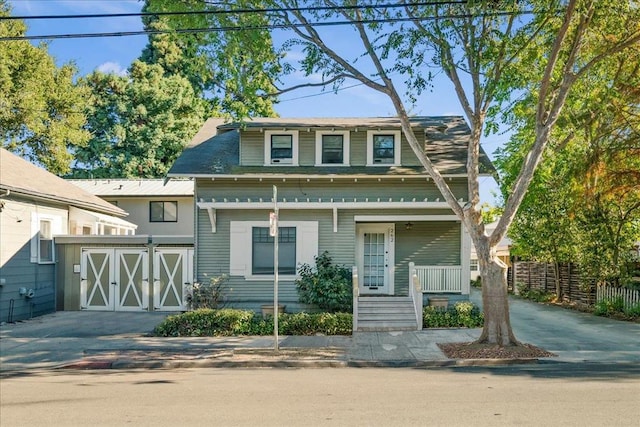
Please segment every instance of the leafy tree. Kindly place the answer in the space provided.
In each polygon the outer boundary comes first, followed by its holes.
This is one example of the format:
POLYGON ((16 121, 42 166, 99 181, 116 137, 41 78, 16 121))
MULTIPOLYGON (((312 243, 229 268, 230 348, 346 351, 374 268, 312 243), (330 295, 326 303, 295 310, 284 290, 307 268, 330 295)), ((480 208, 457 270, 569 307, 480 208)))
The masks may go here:
POLYGON ((290 29, 295 35, 288 47, 301 47, 305 55, 299 66, 306 75, 317 74, 324 80, 319 85, 339 85, 347 79, 353 79, 389 97, 401 122, 403 133, 414 152, 452 209, 468 230, 477 250, 483 285, 483 303, 486 319, 479 341, 506 345, 518 343, 510 326, 505 269, 493 250, 503 237, 512 222, 548 146, 554 129, 574 84, 582 79, 588 78, 602 60, 621 53, 640 41, 639 10, 636 5, 625 1, 570 0, 566 3, 555 1, 475 1, 427 5, 411 3, 389 6, 354 6, 352 2, 305 1, 303 9, 295 0, 267 2, 280 8, 273 12, 273 21, 290 29), (407 103, 429 87, 433 70, 442 70, 451 81, 471 128, 467 165, 469 202, 461 206, 446 182, 423 151, 409 124, 407 103), (495 129, 495 122, 487 121, 503 108, 511 108, 515 92, 534 99, 535 110, 532 137, 527 143, 527 152, 505 200, 505 210, 492 234, 486 237, 479 200, 479 147, 482 134, 495 129), (360 55, 354 58, 345 57, 316 23, 339 21, 347 23, 362 47, 360 55), (403 97, 397 88, 406 83, 409 92, 403 97))
MULTIPOLYGON (((576 88, 567 99, 568 107, 559 120, 559 125, 551 137, 551 149, 543 167, 539 169, 530 187, 510 233, 518 254, 531 259, 556 262, 578 261, 587 276, 598 281, 618 282, 627 276, 629 249, 640 236, 638 226, 640 219, 640 148, 637 143, 640 132, 639 98, 640 76, 640 47, 637 43, 622 54, 612 56, 601 62, 590 76, 576 83, 576 88)), ((502 189, 505 195, 509 192, 517 171, 517 166, 526 154, 526 141, 534 125, 531 119, 534 103, 533 99, 526 99, 512 112, 513 118, 525 124, 499 155, 496 163, 504 177, 502 189)))
MULTIPOLYGON (((221 5, 201 0, 145 0, 143 12, 185 12, 189 14, 164 15, 145 17, 145 27, 152 30, 176 30, 238 27, 243 31, 203 31, 160 34, 151 34, 147 45, 140 58, 144 62, 161 65, 168 75, 181 75, 189 80, 198 96, 208 100, 211 114, 216 115, 225 114, 235 118, 258 116, 267 117, 275 115, 272 105, 272 98, 266 95, 274 93, 274 82, 280 74, 279 55, 274 51, 270 32, 264 27, 268 22, 265 14, 247 13, 236 14, 224 13, 221 5)), ((251 2, 243 0, 231 2, 234 9, 245 9, 251 2)))
MULTIPOLYGON (((46 43, 36 46, 25 40, 0 42, 0 135, 3 147, 43 166, 52 173, 63 174, 68 172, 73 156, 69 148, 85 145, 90 135, 83 127, 86 120, 84 112, 87 106, 88 90, 83 85, 75 83, 76 69, 72 63, 57 67, 53 58, 49 55, 46 43)), ((0 20, 0 37, 17 37, 26 35, 26 25, 21 20, 0 20)), ((0 16, 10 16, 10 8, 4 0, 0 0, 0 16)))
POLYGON ((137 61, 131 65, 127 76, 95 72, 86 77, 85 82, 92 91, 94 105, 89 116, 88 127, 93 135, 87 146, 77 150, 74 177, 143 177, 147 178, 164 176, 185 145, 195 133, 204 120, 205 104, 196 95, 187 79, 178 75, 166 76, 162 67, 137 61))

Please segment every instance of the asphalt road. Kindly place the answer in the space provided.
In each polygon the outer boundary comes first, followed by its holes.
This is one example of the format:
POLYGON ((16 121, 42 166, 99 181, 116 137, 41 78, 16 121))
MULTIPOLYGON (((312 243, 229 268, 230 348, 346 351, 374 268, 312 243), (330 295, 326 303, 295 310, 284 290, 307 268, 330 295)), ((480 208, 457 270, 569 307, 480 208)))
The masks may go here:
POLYGON ((576 364, 555 364, 521 367, 494 368, 412 369, 206 369, 151 371, 36 372, 4 379, 0 382, 0 424, 4 426, 150 425, 159 426, 191 425, 252 426, 309 426, 324 425, 355 426, 470 425, 637 426, 640 403, 640 368, 636 365, 616 365, 603 369, 602 365, 576 364))

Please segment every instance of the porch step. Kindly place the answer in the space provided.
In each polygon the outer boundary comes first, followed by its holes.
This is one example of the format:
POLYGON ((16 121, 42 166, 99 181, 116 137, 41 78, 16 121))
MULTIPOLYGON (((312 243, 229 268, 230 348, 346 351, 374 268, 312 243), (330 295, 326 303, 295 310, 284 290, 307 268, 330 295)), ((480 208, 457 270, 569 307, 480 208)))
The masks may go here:
POLYGON ((416 330, 417 326, 413 303, 410 297, 359 297, 358 302, 358 331, 393 331, 416 330))

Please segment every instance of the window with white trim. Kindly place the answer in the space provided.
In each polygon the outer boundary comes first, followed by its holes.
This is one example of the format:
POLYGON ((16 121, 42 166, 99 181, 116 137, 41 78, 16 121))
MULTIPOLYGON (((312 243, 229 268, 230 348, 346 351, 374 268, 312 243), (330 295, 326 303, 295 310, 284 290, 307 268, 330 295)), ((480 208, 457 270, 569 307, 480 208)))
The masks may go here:
POLYGON ((272 131, 265 131, 265 165, 298 165, 298 131, 288 131, 284 130, 280 131, 270 130, 272 131))
POLYGON ((53 244, 54 244, 52 232, 52 221, 47 219, 41 219, 39 222, 38 245, 38 263, 50 263, 54 261, 54 249, 53 244))
MULTIPOLYGON (((243 276, 249 280, 272 280, 274 276, 274 238, 269 235, 269 221, 231 221, 230 226, 229 246, 230 260, 229 274, 233 276, 243 276)), ((318 253, 318 221, 279 221, 279 272, 285 280, 293 280, 296 276, 298 266, 305 263, 313 263, 318 253)))
POLYGON ((61 234, 67 231, 63 226, 63 221, 66 221, 66 218, 48 213, 42 214, 35 212, 31 212, 31 229, 30 252, 30 263, 49 264, 55 262, 55 246, 53 236, 61 234))
POLYGON ((478 260, 476 259, 470 259, 470 271, 478 271, 479 269, 478 260))
POLYGON ((318 131, 316 134, 316 166, 327 165, 331 166, 342 165, 349 165, 350 135, 349 131, 318 131))
POLYGON ((396 166, 400 165, 400 151, 401 131, 367 131, 367 165, 372 166, 396 166))
MULTIPOLYGON (((269 232, 269 227, 252 227, 252 275, 274 274, 274 239, 269 232)), ((285 275, 292 275, 296 274, 296 227, 279 227, 278 232, 278 273, 285 275)))

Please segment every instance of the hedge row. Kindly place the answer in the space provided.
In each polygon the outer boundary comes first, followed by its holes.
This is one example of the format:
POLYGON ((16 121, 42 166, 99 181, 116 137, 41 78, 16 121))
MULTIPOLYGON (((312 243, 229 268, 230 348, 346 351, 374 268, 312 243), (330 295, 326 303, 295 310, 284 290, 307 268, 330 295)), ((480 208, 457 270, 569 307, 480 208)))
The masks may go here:
MULTIPOLYGON (((225 336, 248 335, 269 335, 273 334, 274 325, 272 316, 265 319, 252 311, 231 309, 200 309, 168 317, 154 329, 154 335, 159 336, 225 336)), ((317 334, 332 335, 350 335, 352 331, 352 315, 348 313, 299 313, 289 314, 285 313, 278 316, 278 326, 279 334, 286 335, 313 335, 317 334)))

